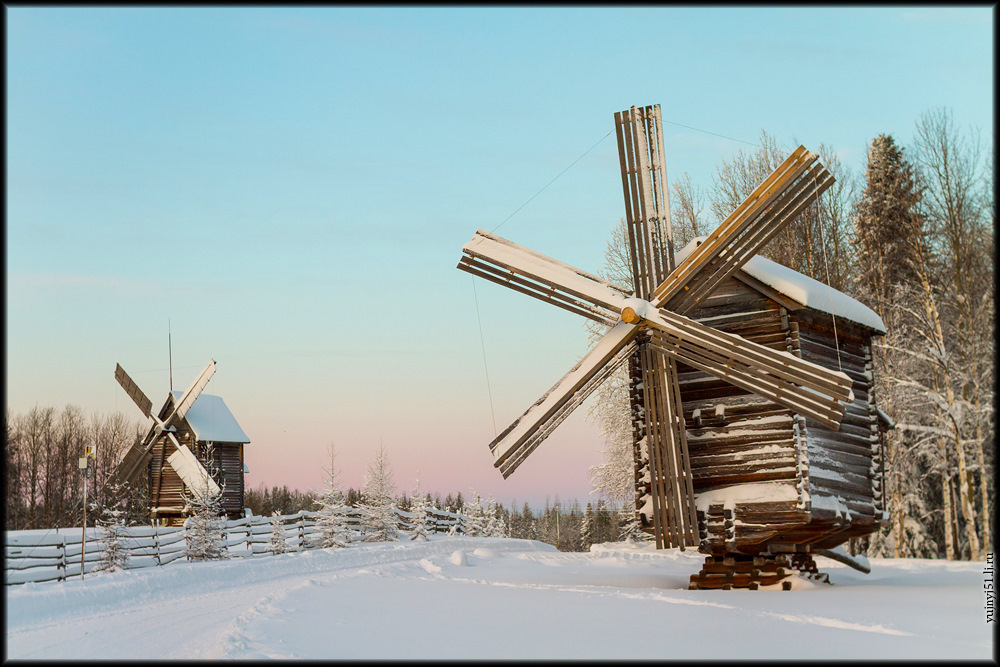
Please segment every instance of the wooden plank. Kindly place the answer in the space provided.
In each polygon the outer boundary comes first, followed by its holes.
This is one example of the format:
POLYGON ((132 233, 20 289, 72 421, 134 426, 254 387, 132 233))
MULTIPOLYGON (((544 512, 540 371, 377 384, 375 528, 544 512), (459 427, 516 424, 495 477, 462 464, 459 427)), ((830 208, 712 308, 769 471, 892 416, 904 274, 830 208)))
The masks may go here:
POLYGON ((472 240, 462 247, 463 253, 484 263, 491 264, 587 301, 597 306, 619 313, 626 294, 622 288, 579 269, 553 259, 483 230, 477 230, 472 240))
POLYGON ((588 303, 584 303, 562 294, 552 288, 548 291, 515 274, 504 274, 494 267, 463 258, 456 267, 473 275, 509 288, 521 293, 538 299, 600 323, 611 326, 617 321, 617 316, 613 315, 608 311, 594 307, 588 303))
POLYGON ((688 286, 710 262, 720 255, 741 233, 758 212, 762 211, 795 178, 801 173, 816 156, 806 151, 801 145, 749 195, 718 228, 679 265, 663 283, 655 288, 652 300, 657 307, 662 307, 688 286))
POLYGON ((145 417, 151 417, 151 412, 152 402, 145 395, 123 369, 120 364, 116 364, 115 377, 116 380, 142 412, 145 417))
POLYGON ((803 360, 788 353, 780 353, 737 336, 701 324, 691 319, 664 309, 641 312, 642 323, 652 327, 665 334, 673 336, 680 335, 705 348, 723 354, 732 359, 761 369, 788 382, 808 387, 838 400, 847 401, 851 384, 837 372, 803 360))
POLYGON ((793 184, 777 198, 772 208, 765 212, 761 212, 757 219, 748 226, 744 235, 726 249, 726 254, 718 256, 711 269, 702 272, 697 280, 688 285, 688 289, 667 303, 672 310, 684 313, 692 309, 723 280, 738 270, 783 228, 794 219, 826 189, 832 184, 833 178, 820 163, 811 173, 815 178, 807 174, 793 184))
POLYGON ((661 219, 665 222, 666 240, 666 249, 665 258, 666 262, 661 279, 657 281, 657 285, 667 275, 674 270, 674 248, 668 183, 666 179, 665 156, 660 104, 652 106, 653 120, 652 126, 656 135, 655 146, 656 150, 652 160, 655 171, 660 180, 659 189, 661 200, 658 210, 661 215, 661 219))
POLYGON ((626 116, 628 112, 624 111, 615 113, 615 127, 619 153, 623 192, 626 212, 625 219, 629 245, 629 256, 631 264, 631 273, 633 280, 633 292, 637 295, 641 293, 640 277, 641 273, 639 269, 636 242, 633 225, 634 213, 632 207, 632 200, 630 196, 630 180, 626 152, 627 139, 626 116))
POLYGON ((748 365, 729 363, 720 355, 704 349, 691 350, 687 341, 662 335, 653 337, 654 342, 663 352, 710 374, 725 378, 727 382, 748 391, 758 394, 787 407, 801 414, 807 414, 816 421, 832 429, 838 428, 841 412, 833 401, 826 401, 815 394, 804 393, 799 387, 773 376, 765 374, 748 365))
POLYGON ((569 414, 587 399, 592 392, 617 370, 629 355, 631 350, 635 345, 634 341, 629 344, 605 366, 592 377, 568 400, 564 403, 529 436, 522 443, 499 467, 504 478, 508 477, 541 443, 569 414))
POLYGON ((639 348, 642 377, 642 390, 643 422, 645 429, 645 439, 650 476, 653 525, 653 533, 657 550, 672 545, 672 536, 668 535, 670 528, 669 501, 664 490, 665 463, 663 455, 664 444, 660 432, 660 416, 658 412, 658 405, 654 395, 655 382, 648 344, 640 344, 639 348))
POLYGON ((489 445, 494 454, 494 467, 500 467, 508 457, 535 433, 593 377, 631 342, 637 332, 637 328, 624 322, 619 322, 564 376, 545 394, 489 445))
POLYGON ((791 311, 795 311, 805 308, 805 306, 753 277, 741 270, 734 272, 732 277, 740 281, 791 311))

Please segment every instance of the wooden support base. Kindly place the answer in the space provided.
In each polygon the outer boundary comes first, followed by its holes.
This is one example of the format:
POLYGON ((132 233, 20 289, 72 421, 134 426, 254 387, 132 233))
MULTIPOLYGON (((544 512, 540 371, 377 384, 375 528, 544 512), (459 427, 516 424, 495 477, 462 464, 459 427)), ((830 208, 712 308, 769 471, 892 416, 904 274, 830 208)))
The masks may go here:
POLYGON ((730 553, 723 556, 707 556, 700 573, 690 576, 689 590, 699 590, 744 588, 757 591, 761 586, 774 586, 780 584, 783 590, 792 590, 790 576, 797 575, 829 584, 828 575, 818 572, 811 555, 807 553, 797 553, 786 555, 758 555, 754 556, 730 553))

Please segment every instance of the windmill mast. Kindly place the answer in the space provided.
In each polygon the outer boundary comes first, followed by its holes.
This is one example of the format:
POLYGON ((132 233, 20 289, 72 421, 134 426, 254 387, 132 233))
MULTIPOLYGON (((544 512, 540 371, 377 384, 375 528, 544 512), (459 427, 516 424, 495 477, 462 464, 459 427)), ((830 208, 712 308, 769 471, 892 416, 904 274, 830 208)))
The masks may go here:
POLYGON ((168 317, 168 355, 169 377, 170 391, 173 392, 172 379, 172 346, 170 326, 170 321, 168 317))

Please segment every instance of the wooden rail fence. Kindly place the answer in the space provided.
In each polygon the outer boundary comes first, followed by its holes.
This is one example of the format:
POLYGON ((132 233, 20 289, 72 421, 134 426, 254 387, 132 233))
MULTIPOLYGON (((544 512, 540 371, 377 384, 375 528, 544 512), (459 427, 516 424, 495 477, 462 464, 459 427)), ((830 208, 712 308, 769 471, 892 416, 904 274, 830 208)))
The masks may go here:
MULTIPOLYGON (((4 572, 6 585, 36 582, 60 581, 81 575, 81 553, 85 552, 82 571, 89 573, 99 566, 103 552, 100 529, 87 527, 85 547, 81 527, 60 529, 23 531, 5 534, 5 561, 4 572)), ((187 544, 185 527, 129 526, 123 529, 121 539, 129 555, 129 569, 166 565, 185 558, 187 544)), ((268 554, 272 531, 271 517, 253 516, 227 522, 222 535, 229 557, 249 557, 268 554)), ((319 547, 320 532, 317 525, 319 513, 304 510, 293 514, 280 516, 285 542, 290 552, 319 547)), ((447 532, 457 525, 456 532, 462 532, 467 516, 428 507, 427 525, 430 532, 447 532)), ((347 532, 352 541, 363 540, 362 509, 345 507, 347 532)), ((401 530, 411 530, 412 514, 395 508, 401 530)))

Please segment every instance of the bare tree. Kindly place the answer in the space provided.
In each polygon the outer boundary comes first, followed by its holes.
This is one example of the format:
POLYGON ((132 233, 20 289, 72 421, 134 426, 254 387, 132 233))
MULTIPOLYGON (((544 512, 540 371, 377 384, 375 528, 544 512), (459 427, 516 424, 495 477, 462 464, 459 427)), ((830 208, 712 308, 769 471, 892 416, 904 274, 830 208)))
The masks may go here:
POLYGON ((939 291, 942 348, 939 361, 944 392, 959 470, 958 490, 972 556, 977 559, 976 519, 978 514, 982 527, 980 534, 985 551, 990 545, 988 474, 986 469, 985 444, 992 439, 993 331, 993 230, 989 214, 992 186, 984 177, 985 166, 978 131, 965 135, 956 130, 950 111, 940 108, 924 113, 916 122, 915 153, 924 194, 921 212, 928 225, 926 272, 939 291), (971 445, 978 463, 981 508, 977 514, 970 496, 966 448, 971 445))
POLYGON ((689 173, 684 172, 680 178, 673 181, 672 186, 674 196, 671 201, 671 214, 673 241, 673 247, 678 250, 695 238, 701 236, 709 231, 704 214, 706 203, 704 190, 692 184, 689 173))

